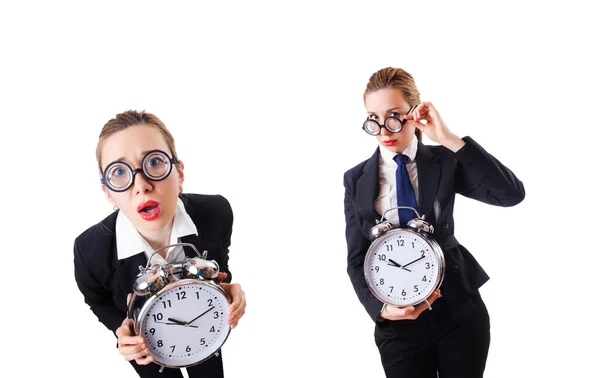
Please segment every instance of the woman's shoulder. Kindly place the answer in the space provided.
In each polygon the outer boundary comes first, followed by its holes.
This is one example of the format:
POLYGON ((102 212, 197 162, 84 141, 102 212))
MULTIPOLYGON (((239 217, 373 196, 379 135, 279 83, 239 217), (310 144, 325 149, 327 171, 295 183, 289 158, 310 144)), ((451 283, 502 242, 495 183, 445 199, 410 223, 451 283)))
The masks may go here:
POLYGON ((204 211, 213 209, 222 211, 227 210, 231 211, 231 207, 229 202, 224 196, 217 194, 203 194, 185 193, 181 193, 180 197, 186 208, 186 210, 204 210, 204 211))
POLYGON ((213 222, 220 219, 227 223, 232 223, 233 214, 231 206, 228 200, 224 196, 217 194, 201 194, 185 193, 179 195, 184 205, 186 211, 194 221, 196 223, 213 222))
POLYGON ((118 211, 115 211, 101 221, 82 232, 75 240, 75 244, 82 248, 108 244, 114 239, 116 234, 115 232, 116 222, 118 211))
POLYGON ((379 154, 379 149, 377 148, 372 156, 349 169, 344 173, 344 181, 351 181, 361 175, 363 171, 367 170, 372 168, 370 166, 379 166, 377 165, 379 154))

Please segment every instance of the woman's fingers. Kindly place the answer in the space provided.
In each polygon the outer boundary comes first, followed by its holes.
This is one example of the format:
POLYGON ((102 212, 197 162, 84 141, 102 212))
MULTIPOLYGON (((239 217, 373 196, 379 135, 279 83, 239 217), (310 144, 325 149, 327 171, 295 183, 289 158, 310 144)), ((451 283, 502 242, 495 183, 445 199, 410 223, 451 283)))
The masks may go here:
POLYGON ((244 292, 239 284, 230 284, 225 288, 228 292, 232 298, 232 303, 230 306, 229 311, 228 324, 230 324, 232 328, 236 327, 238 322, 241 317, 245 312, 246 303, 245 296, 244 292))
POLYGON ((431 294, 428 298, 429 306, 424 301, 416 306, 398 307, 391 306, 387 306, 383 314, 382 312, 382 317, 386 319, 393 320, 413 320, 417 319, 422 312, 428 309, 431 304, 441 296, 440 290, 438 289, 431 294))

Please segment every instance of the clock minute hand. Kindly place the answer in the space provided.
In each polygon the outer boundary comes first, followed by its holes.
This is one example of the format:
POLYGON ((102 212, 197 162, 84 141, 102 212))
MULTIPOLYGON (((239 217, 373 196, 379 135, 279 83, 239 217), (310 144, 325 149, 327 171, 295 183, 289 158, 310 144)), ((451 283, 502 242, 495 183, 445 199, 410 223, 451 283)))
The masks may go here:
POLYGON ((196 320, 205 314, 209 312, 215 308, 215 306, 212 307, 207 310, 190 321, 185 324, 188 325, 196 320))
POLYGON ((404 265, 404 267, 408 266, 424 258, 425 258, 425 256, 421 256, 421 257, 408 263, 404 265))
POLYGON ((406 269, 406 267, 399 264, 393 260, 392 259, 388 259, 388 266, 389 265, 397 267, 408 271, 411 272, 410 270, 406 269), (390 262, 393 264, 389 264, 390 262))

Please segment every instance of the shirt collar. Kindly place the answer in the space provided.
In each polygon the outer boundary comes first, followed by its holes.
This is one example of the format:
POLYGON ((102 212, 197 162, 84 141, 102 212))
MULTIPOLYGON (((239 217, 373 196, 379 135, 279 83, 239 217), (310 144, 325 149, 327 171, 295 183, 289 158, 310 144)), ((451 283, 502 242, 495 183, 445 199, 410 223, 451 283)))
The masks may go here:
MULTIPOLYGON (((116 231, 117 253, 118 260, 121 260, 135 255, 141 252, 145 252, 148 258, 152 254, 154 250, 136 229, 132 222, 128 219, 122 211, 118 212, 115 229, 116 231)), ((191 218, 185 209, 183 202, 178 198, 176 209, 171 231, 170 244, 178 243, 179 238, 189 235, 198 235, 197 229, 191 218)))
MULTIPOLYGON (((408 146, 403 150, 402 154, 407 155, 409 159, 409 162, 414 162, 416 155, 418 147, 418 138, 414 135, 412 139, 408 146)), ((398 154, 391 151, 380 144, 379 147, 381 159, 385 164, 393 165, 395 166, 397 165, 393 158, 398 154)))

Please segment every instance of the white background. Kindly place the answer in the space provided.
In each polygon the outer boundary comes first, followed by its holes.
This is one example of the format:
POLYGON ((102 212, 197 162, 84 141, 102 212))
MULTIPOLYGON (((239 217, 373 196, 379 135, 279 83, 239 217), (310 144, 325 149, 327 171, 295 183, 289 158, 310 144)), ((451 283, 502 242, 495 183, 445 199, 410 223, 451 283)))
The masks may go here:
POLYGON ((115 340, 84 303, 73 277, 72 248, 74 237, 112 212, 100 189, 94 151, 102 124, 127 109, 147 110, 162 119, 175 136, 178 153, 186 165, 185 192, 220 193, 230 200, 235 216, 230 269, 247 294, 247 313, 224 347, 226 377, 383 377, 370 319, 358 301, 346 274, 342 174, 372 154, 377 142, 359 128, 365 116, 362 95, 370 74, 386 66, 402 67, 414 75, 424 100, 433 102, 452 131, 461 136, 470 135, 507 166, 524 182, 528 197, 515 208, 497 208, 459 197, 455 209, 456 235, 493 278, 481 290, 492 317, 492 343, 485 377, 594 376, 600 334, 597 323, 598 228, 596 191, 591 182, 598 177, 595 161, 599 74, 597 14, 583 2, 502 2, 498 5, 458 2, 375 2, 359 7, 340 2, 206 2, 108 2, 25 1, 0 4, 0 144, 3 157, 2 194, 3 293, 1 302, 2 366, 16 368, 22 377, 64 372, 92 377, 136 375, 115 349, 115 340))

